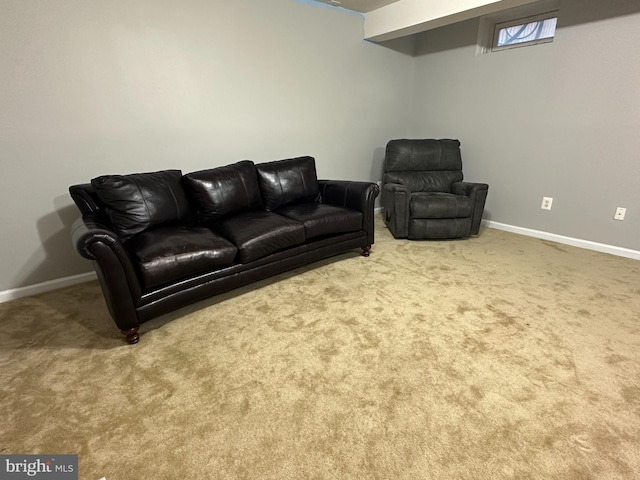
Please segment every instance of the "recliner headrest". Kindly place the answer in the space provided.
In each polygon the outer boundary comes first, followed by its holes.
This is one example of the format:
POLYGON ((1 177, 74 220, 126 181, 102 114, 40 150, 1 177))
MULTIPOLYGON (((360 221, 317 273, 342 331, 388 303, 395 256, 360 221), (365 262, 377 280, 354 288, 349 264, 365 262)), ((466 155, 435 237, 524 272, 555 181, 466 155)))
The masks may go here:
POLYGON ((449 171, 462 170, 462 163, 460 149, 460 142, 456 139, 396 139, 388 142, 385 155, 385 172, 414 171, 449 171))

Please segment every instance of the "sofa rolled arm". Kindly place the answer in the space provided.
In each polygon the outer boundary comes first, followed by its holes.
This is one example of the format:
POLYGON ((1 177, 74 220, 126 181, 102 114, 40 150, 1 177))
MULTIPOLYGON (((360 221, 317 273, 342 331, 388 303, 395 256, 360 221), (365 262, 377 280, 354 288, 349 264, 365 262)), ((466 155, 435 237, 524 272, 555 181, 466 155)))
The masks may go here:
POLYGON ((470 198, 472 202, 473 208, 471 230, 471 235, 477 235, 479 231, 489 187, 488 184, 483 183, 465 182, 455 182, 452 186, 452 193, 459 195, 464 195, 470 198))
POLYGON ((318 181, 322 203, 331 204, 364 212, 375 204, 374 202, 379 193, 379 188, 377 184, 369 182, 328 180, 320 180, 318 181))
POLYGON ((384 183, 381 202, 384 212, 384 220, 391 232, 395 238, 407 238, 409 225, 409 208, 411 193, 408 187, 402 184, 390 183, 384 183))
POLYGON ((115 246, 115 248, 122 247, 121 242, 117 234, 111 229, 102 223, 90 216, 84 216, 79 218, 72 224, 71 233, 72 242, 77 251, 85 258, 92 260, 98 260, 91 249, 92 245, 96 242, 101 242, 106 244, 115 246))
POLYGON ((109 227, 90 214, 76 219, 72 226, 71 236, 74 246, 81 256, 93 261, 96 272, 103 291, 110 314, 120 329, 127 337, 129 343, 136 343, 138 339, 139 320, 136 310, 136 304, 140 301, 142 293, 141 285, 130 257, 118 235, 109 227))
POLYGON ((375 200, 381 191, 377 183, 357 181, 319 180, 320 199, 322 203, 334 205, 359 211, 363 213, 363 229, 367 234, 368 244, 373 246, 374 240, 374 220, 375 200))

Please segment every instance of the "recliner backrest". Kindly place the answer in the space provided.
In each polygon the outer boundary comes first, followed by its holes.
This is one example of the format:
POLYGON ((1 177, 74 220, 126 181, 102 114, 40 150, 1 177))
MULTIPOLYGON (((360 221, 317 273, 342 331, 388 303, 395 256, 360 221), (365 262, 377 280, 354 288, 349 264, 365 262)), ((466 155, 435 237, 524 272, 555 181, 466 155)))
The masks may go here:
POLYGON ((460 141, 452 139, 398 139, 389 141, 386 148, 383 183, 399 183, 408 187, 411 192, 450 192, 452 183, 463 180, 460 141))

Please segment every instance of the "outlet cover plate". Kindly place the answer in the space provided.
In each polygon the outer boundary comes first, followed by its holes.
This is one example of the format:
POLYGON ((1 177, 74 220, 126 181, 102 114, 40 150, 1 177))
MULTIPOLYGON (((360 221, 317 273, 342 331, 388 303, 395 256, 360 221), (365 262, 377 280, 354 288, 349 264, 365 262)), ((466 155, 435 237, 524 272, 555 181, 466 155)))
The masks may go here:
POLYGON ((622 207, 617 207, 616 211, 614 215, 614 219, 617 220, 621 221, 624 220, 626 213, 626 208, 622 207))

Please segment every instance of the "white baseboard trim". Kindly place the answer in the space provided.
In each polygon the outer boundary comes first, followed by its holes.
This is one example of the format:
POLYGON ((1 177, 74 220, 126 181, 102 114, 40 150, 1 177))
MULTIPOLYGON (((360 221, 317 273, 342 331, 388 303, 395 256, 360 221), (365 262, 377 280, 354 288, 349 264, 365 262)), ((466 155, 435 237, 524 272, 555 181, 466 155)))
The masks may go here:
POLYGON ((555 234, 547 232, 520 227, 487 220, 483 220, 482 224, 488 227, 509 232, 537 238, 586 249, 628 258, 640 260, 640 251, 579 239, 555 234))
MULTIPOLYGON (((482 220, 482 224, 487 227, 536 238, 552 241, 559 243, 586 249, 628 258, 640 260, 640 251, 574 238, 537 230, 505 224, 488 220, 482 220)), ((382 213, 383 207, 379 207, 374 209, 376 214, 382 213)))
POLYGON ((32 296, 81 283, 95 280, 97 277, 95 272, 91 272, 87 273, 60 278, 28 286, 2 291, 0 293, 0 303, 2 303, 25 297, 32 296))

